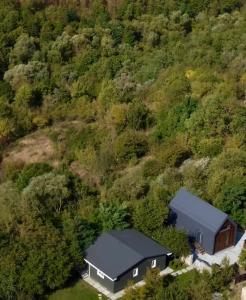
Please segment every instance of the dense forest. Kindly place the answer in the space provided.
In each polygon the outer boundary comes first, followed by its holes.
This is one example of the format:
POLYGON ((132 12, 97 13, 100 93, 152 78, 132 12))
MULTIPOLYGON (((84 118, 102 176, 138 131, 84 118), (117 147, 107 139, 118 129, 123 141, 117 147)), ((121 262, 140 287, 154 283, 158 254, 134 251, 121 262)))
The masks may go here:
MULTIPOLYGON (((168 204, 178 189, 183 186, 227 213, 242 227, 246 226, 246 3, 242 0, 189 0, 53 1, 31 0, 22 1, 0 0, 0 254, 0 299, 12 299, 25 300, 41 298, 46 294, 62 286, 70 279, 77 276, 83 264, 83 251, 102 231, 134 227, 168 247, 178 257, 190 252, 186 234, 168 226, 168 204)), ((224 269, 215 268, 212 274, 195 275, 197 290, 178 287, 178 283, 162 282, 156 274, 148 275, 145 291, 129 290, 125 299, 211 299, 211 293, 225 288, 230 280, 232 270, 226 264, 224 269)))

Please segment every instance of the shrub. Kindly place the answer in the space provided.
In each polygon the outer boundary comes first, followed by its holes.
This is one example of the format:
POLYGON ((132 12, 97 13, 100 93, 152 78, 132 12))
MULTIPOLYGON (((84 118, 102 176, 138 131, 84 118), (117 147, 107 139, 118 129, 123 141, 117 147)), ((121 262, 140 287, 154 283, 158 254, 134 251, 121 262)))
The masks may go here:
POLYGON ((239 263, 241 267, 242 266, 246 271, 246 249, 243 249, 241 252, 239 259, 239 263))
POLYGON ((156 177, 160 172, 162 168, 161 167, 160 162, 156 161, 158 160, 150 159, 145 162, 142 168, 143 177, 147 178, 156 177))
POLYGON ((185 231, 175 229, 174 227, 169 227, 155 232, 153 236, 158 242, 164 246, 165 246, 177 257, 185 256, 189 254, 190 252, 190 248, 187 235, 185 231))
POLYGON ((11 180, 16 180, 18 174, 23 167, 24 163, 20 161, 13 161, 11 162, 7 161, 2 164, 2 177, 4 181, 11 180))
POLYGON ((101 225, 102 229, 102 231, 108 231, 114 229, 120 230, 125 229, 129 227, 129 215, 127 207, 121 204, 117 204, 116 202, 108 202, 100 204, 97 217, 96 219, 98 219, 101 225))
POLYGON ((182 260, 177 258, 175 259, 174 259, 169 263, 169 267, 176 271, 179 270, 183 269, 185 266, 184 262, 182 262, 182 260))
POLYGON ((223 142, 222 138, 218 137, 219 138, 208 138, 200 139, 202 140, 198 143, 197 148, 197 149, 193 151, 196 152, 201 156, 203 157, 206 156, 212 157, 217 155, 222 151, 223 147, 223 142))
POLYGON ((17 185, 20 190, 24 189, 29 183, 32 178, 38 176, 48 173, 52 170, 52 167, 49 165, 45 163, 32 163, 34 164, 26 165, 18 175, 16 181, 17 185))
POLYGON ((148 150, 148 144, 145 136, 143 133, 139 133, 135 131, 127 131, 123 133, 116 139, 115 146, 115 151, 116 159, 120 162, 124 162, 128 161, 134 157, 139 158, 146 154, 148 150))
POLYGON ((152 235, 155 231, 162 230, 163 226, 167 219, 169 211, 168 207, 165 205, 164 201, 154 198, 149 198, 147 197, 146 199, 140 200, 136 203, 134 208, 133 209, 133 222, 135 227, 147 235, 152 235))
POLYGON ((140 102, 135 101, 129 105, 129 108, 127 116, 128 124, 129 127, 135 130, 146 129, 151 123, 150 111, 144 103, 139 101, 140 102))
POLYGON ((107 192, 107 199, 114 200, 118 200, 119 202, 132 201, 140 199, 146 196, 149 190, 149 185, 147 181, 139 174, 135 172, 133 172, 116 179, 113 184, 113 185, 107 192))

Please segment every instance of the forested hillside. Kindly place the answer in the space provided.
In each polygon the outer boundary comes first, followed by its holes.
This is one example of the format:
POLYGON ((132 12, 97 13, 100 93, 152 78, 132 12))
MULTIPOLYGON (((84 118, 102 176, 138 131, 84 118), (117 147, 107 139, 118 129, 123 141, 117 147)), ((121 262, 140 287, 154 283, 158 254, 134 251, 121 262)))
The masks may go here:
MULTIPOLYGON (((34 299, 62 286, 69 279, 78 275, 77 271, 82 265, 84 250, 101 231, 134 227, 169 247, 177 257, 188 252, 188 244, 185 234, 167 226, 168 203, 181 185, 226 212, 243 228, 246 224, 246 8, 243 0, 187 0, 57 1, 1 1, 0 3, 0 256, 0 299, 34 299)), ((192 292, 188 299, 201 299, 192 292)))

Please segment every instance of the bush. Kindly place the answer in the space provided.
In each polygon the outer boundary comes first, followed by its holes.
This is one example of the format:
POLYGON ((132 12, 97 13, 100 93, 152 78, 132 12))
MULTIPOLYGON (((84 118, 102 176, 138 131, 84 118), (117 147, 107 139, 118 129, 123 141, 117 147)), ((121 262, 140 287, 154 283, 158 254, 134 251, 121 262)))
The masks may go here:
POLYGON ((99 207, 98 214, 96 220, 98 220, 99 221, 101 225, 102 231, 108 231, 114 229, 121 230, 125 229, 129 227, 129 215, 127 207, 121 204, 117 204, 116 202, 107 202, 105 203, 101 203, 99 207))
POLYGON ((212 265, 212 269, 210 281, 211 286, 214 292, 215 291, 222 291, 228 287, 233 278, 235 274, 236 269, 235 268, 233 265, 230 265, 229 260, 226 256, 222 261, 221 266, 216 265, 212 265))
POLYGON ((193 151, 196 152, 202 157, 206 156, 204 157, 210 156, 208 157, 213 157, 217 155, 222 151, 223 147, 223 142, 222 138, 218 137, 219 138, 207 138, 201 139, 201 140, 198 144, 196 149, 193 151))
POLYGON ((139 133, 134 131, 127 131, 123 133, 116 139, 115 146, 115 151, 116 159, 120 162, 126 162, 135 157, 139 158, 146 154, 148 150, 148 144, 145 136, 143 133, 139 133))
POLYGON ((15 181, 18 176, 18 174, 23 168, 24 163, 20 161, 19 162, 13 161, 11 162, 4 162, 2 165, 2 177, 3 181, 11 180, 15 181))
POLYGON ((147 178, 156 177, 160 173, 162 168, 161 167, 160 162, 156 161, 158 160, 150 159, 152 160, 147 160, 144 164, 142 168, 143 177, 147 178))
POLYGON ((184 262, 181 261, 181 259, 176 259, 178 258, 174 259, 169 263, 169 267, 173 269, 175 271, 177 271, 183 269, 185 266, 184 262))
POLYGON ((134 227, 135 227, 147 235, 153 235, 153 233, 159 230, 161 231, 165 222, 166 222, 168 216, 169 210, 164 201, 154 198, 145 198, 147 199, 140 200, 136 203, 133 209, 133 213, 132 214, 134 227))
POLYGON ((107 199, 113 200, 117 200, 122 203, 122 202, 129 201, 133 201, 144 198, 147 194, 149 190, 149 185, 148 183, 139 173, 135 172, 131 172, 131 173, 125 175, 119 178, 115 179, 115 180, 112 186, 107 192, 107 199))
POLYGON ((48 173, 52 170, 52 167, 49 165, 45 163, 34 163, 24 167, 17 177, 16 182, 19 189, 22 190, 27 186, 32 178, 38 176, 48 173))
POLYGON ((191 152, 185 142, 185 137, 181 136, 181 137, 164 144, 162 147, 160 147, 157 154, 162 166, 165 167, 178 167, 187 159, 191 156, 191 152))
POLYGON ((169 227, 155 232, 153 236, 158 242, 169 249, 176 257, 186 256, 190 253, 190 249, 187 233, 181 230, 177 230, 173 227, 169 227))
POLYGON ((129 105, 129 108, 127 116, 128 124, 129 127, 135 130, 139 130, 148 128, 151 123, 150 111, 144 103, 139 101, 139 102, 134 101, 134 102, 129 105))
POLYGON ((241 267, 242 266, 246 271, 246 249, 243 249, 241 252, 239 259, 239 263, 241 267))

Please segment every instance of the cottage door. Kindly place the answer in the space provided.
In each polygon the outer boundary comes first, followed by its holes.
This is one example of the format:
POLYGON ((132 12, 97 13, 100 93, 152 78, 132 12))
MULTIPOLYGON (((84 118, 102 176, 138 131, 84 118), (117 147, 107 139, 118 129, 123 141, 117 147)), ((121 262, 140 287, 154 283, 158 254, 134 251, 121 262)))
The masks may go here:
POLYGON ((228 221, 227 221, 219 232, 217 233, 215 241, 215 252, 222 250, 233 245, 234 244, 235 230, 235 229, 232 223, 228 221))

